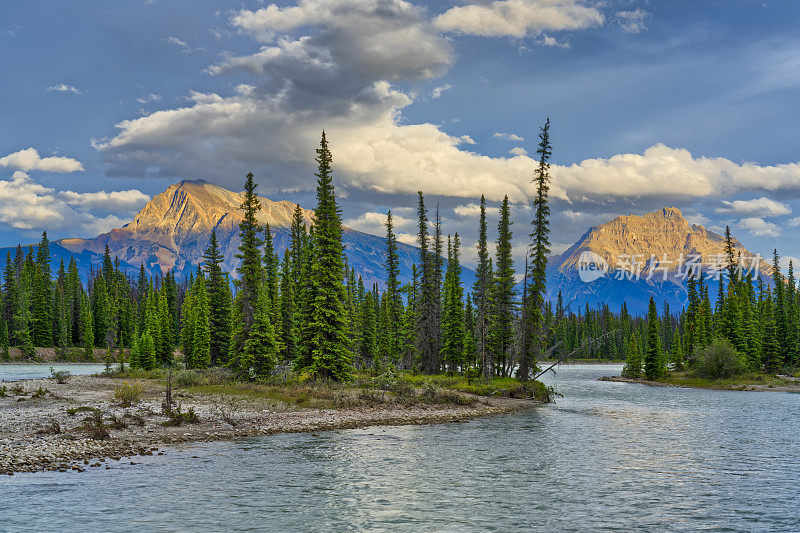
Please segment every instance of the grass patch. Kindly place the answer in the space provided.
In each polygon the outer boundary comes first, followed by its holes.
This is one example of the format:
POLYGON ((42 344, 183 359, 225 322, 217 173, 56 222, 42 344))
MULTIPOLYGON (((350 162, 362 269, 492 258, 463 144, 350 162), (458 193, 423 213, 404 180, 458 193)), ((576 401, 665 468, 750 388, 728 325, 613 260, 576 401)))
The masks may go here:
POLYGON ((711 379, 698 376, 689 371, 683 371, 679 372, 672 372, 663 378, 658 382, 679 386, 697 388, 727 390, 743 390, 752 385, 765 386, 769 388, 773 388, 777 386, 786 386, 797 385, 789 381, 773 375, 761 373, 747 373, 725 378, 715 379, 711 379))

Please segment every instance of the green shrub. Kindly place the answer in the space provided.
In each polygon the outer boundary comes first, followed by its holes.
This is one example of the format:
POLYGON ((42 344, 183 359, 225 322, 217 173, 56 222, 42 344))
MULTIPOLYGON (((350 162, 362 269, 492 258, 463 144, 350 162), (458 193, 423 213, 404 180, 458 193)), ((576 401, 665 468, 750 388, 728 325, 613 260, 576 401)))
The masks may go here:
POLYGON ((177 408, 168 413, 168 420, 162 423, 163 426, 170 427, 182 426, 184 423, 195 424, 199 424, 200 421, 192 406, 186 412, 182 412, 179 405, 177 408))
POLYGON ((67 382, 71 376, 70 372, 66 370, 62 370, 56 371, 51 366, 50 370, 51 374, 51 379, 53 379, 59 384, 63 384, 67 382))
POLYGON ((136 382, 131 382, 125 381, 115 389, 114 396, 115 400, 123 407, 129 407, 140 400, 142 392, 142 387, 140 383, 136 382))
POLYGON ((745 356, 737 351, 727 339, 718 338, 713 340, 710 345, 697 351, 694 358, 695 372, 698 376, 709 379, 724 379, 745 373, 747 370, 747 362, 745 356))
POLYGON ((182 370, 177 372, 174 379, 176 384, 180 386, 195 386, 203 384, 205 380, 203 375, 193 370, 182 370))

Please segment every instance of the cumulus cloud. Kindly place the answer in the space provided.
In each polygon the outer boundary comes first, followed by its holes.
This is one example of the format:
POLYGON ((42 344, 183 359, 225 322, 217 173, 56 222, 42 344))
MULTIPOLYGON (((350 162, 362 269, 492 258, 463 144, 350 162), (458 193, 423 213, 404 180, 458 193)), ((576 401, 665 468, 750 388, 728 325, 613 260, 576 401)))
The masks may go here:
POLYGON ((694 157, 687 149, 672 148, 660 143, 645 150, 643 154, 620 154, 607 158, 588 159, 573 165, 552 167, 554 195, 564 199, 584 199, 591 200, 632 197, 645 198, 659 197, 666 201, 695 198, 727 196, 744 191, 773 191, 800 190, 800 164, 794 163, 769 166, 752 163, 737 163, 725 158, 694 157))
POLYGON ((616 13, 617 22, 623 30, 629 33, 640 33, 647 30, 647 23, 651 16, 650 12, 637 8, 636 10, 630 11, 620 11, 616 13))
POLYGON ((505 36, 521 38, 530 35, 538 35, 545 31, 577 30, 602 25, 604 21, 603 15, 594 7, 588 6, 577 0, 498 0, 486 3, 480 2, 451 8, 437 17, 434 21, 437 27, 444 31, 491 37, 500 37, 505 36))
POLYGON ((757 199, 745 200, 723 201, 724 207, 715 209, 717 213, 729 213, 742 216, 771 217, 787 215, 791 214, 791 210, 789 206, 783 203, 772 200, 766 197, 755 198, 757 199))
POLYGON ((82 94, 78 89, 71 85, 61 83, 56 85, 50 86, 46 88, 46 91, 51 92, 60 92, 76 94, 82 94))
MULTIPOLYGON (((478 217, 480 214, 480 205, 475 203, 468 203, 470 204, 460 205, 454 208, 454 213, 460 216, 470 218, 478 217)), ((488 215, 498 215, 500 210, 496 207, 487 206, 485 209, 488 215)))
POLYGON ((494 132, 493 135, 494 138, 506 140, 514 142, 523 142, 524 138, 523 137, 513 133, 494 132))
MULTIPOLYGON (((9 180, 0 180, 0 222, 20 230, 41 230, 46 229, 53 232, 66 231, 71 235, 78 234, 93 236, 123 225, 125 221, 114 213, 101 217, 92 213, 89 208, 105 203, 97 195, 108 195, 112 197, 118 193, 123 198, 131 197, 140 191, 121 191, 117 193, 91 193, 83 200, 84 193, 69 191, 58 192, 35 182, 24 172, 16 170, 9 180)), ((105 201, 106 208, 112 207, 114 202, 105 201)))
POLYGON ((739 227, 748 231, 756 236, 778 237, 780 233, 778 226, 773 223, 765 221, 763 218, 753 217, 748 217, 739 221, 739 227))
POLYGON ((431 92, 431 97, 432 99, 436 99, 440 98, 444 91, 448 90, 452 87, 448 84, 447 84, 435 87, 434 88, 431 92))
POLYGON ((86 193, 79 193, 72 191, 64 191, 59 193, 59 197, 66 203, 70 205, 116 212, 132 212, 137 211, 143 207, 150 199, 150 197, 138 190, 113 191, 109 192, 101 191, 86 193))
MULTIPOLYGON (((344 225, 351 228, 368 233, 379 235, 385 234, 387 217, 386 213, 370 212, 366 212, 356 218, 351 218, 343 221, 344 225)), ((416 234, 401 231, 403 228, 414 227, 416 223, 416 219, 407 218, 393 213, 392 218, 393 224, 398 241, 408 244, 415 244, 416 234)))
POLYGON ((85 170, 80 161, 66 157, 49 157, 41 158, 37 150, 31 147, 8 155, 0 158, 0 166, 22 170, 27 172, 37 170, 51 172, 66 173, 85 170))
MULTIPOLYGON (((450 43, 430 21, 424 11, 403 0, 301 0, 295 5, 238 11, 231 19, 232 27, 260 42, 252 55, 228 55, 207 70, 216 77, 247 72, 253 77, 228 94, 190 92, 186 106, 158 111, 119 123, 117 135, 94 144, 105 158, 107 175, 176 178, 208 177, 226 186, 238 185, 248 169, 265 178, 262 186, 296 190, 313 187, 313 155, 321 130, 326 129, 334 156, 334 165, 338 183, 374 192, 415 194, 419 189, 429 194, 465 198, 486 197, 497 202, 507 194, 512 202, 526 202, 534 192, 531 179, 535 161, 517 148, 505 157, 490 157, 470 150, 474 142, 469 136, 447 133, 439 124, 407 124, 401 113, 414 101, 411 95, 399 89, 395 82, 436 78, 446 71, 454 59, 450 43)), ((695 157, 687 150, 657 144, 640 153, 589 159, 568 166, 552 165, 552 196, 570 202, 598 202, 646 199, 663 202, 732 195, 743 192, 800 191, 800 163, 765 166, 721 158, 695 157)), ((586 14, 587 20, 603 21, 580 2, 554 1, 529 3, 539 9, 586 14)), ((524 140, 519 134, 495 132, 492 137, 517 142, 524 140)), ((495 3, 468 7, 491 8, 495 3)))
POLYGON ((527 155, 527 150, 521 147, 515 147, 507 151, 511 154, 515 156, 523 156, 527 155))

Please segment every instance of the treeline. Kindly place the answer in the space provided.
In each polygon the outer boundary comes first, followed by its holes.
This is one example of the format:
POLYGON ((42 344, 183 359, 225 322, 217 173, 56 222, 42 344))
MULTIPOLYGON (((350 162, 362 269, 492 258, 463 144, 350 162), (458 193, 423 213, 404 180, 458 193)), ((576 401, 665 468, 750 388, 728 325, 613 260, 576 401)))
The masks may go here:
POLYGON ((771 277, 766 280, 761 276, 756 280, 752 271, 744 267, 734 248, 729 228, 725 228, 727 268, 719 280, 714 280, 717 290, 713 298, 709 293, 709 282, 701 271, 688 278, 688 306, 675 315, 670 314, 667 307, 660 317, 651 297, 646 321, 633 321, 633 327, 628 326, 629 321, 622 319, 617 321, 625 340, 625 376, 658 379, 669 369, 679 370, 696 365, 700 353, 716 341, 722 340, 740 354, 745 366, 751 371, 775 373, 800 367, 800 299, 791 260, 785 277, 781 272, 778 251, 774 251, 771 277))
POLYGON ((549 251, 549 119, 540 131, 539 163, 534 173, 535 195, 529 257, 524 273, 524 293, 516 295, 509 198, 501 203, 494 258, 489 256, 485 198, 481 198, 477 277, 473 287, 462 286, 460 235, 444 235, 437 208, 431 218, 420 191, 418 201, 420 260, 412 269, 412 281, 402 285, 399 279, 399 260, 391 213, 387 213, 385 262, 387 282, 384 290, 366 286, 344 257, 341 220, 332 181, 331 156, 324 133, 317 154, 317 201, 313 225, 305 225, 299 205, 294 213, 288 246, 282 258, 274 251, 270 227, 257 224, 257 212, 261 209, 252 172, 246 177, 236 276, 230 276, 220 267, 223 260, 214 231, 198 270, 179 284, 171 273, 148 280, 143 265, 136 280, 128 278, 106 248, 101 270, 91 272, 86 288, 81 282, 74 259, 52 279, 46 232, 34 258, 32 247, 26 257, 19 248, 14 262, 9 256, 3 293, 2 346, 20 346, 27 357, 34 356, 34 346, 54 346, 61 354, 74 353, 78 347, 88 356, 96 346, 105 348, 110 359, 130 348, 130 365, 147 369, 170 362, 178 345, 189 369, 224 364, 251 378, 267 376, 281 366, 327 379, 344 380, 357 368, 379 371, 390 367, 427 372, 467 372, 485 377, 515 375, 529 380, 539 358, 546 353, 552 314, 544 301, 546 264, 549 251))

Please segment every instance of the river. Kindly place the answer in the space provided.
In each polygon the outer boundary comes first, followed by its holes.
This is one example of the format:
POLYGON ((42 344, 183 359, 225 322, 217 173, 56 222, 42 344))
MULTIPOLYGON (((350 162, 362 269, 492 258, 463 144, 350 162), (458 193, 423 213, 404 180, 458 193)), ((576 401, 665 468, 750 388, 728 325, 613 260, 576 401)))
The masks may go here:
POLYGON ((598 376, 619 374, 620 366, 577 365, 564 367, 546 380, 565 396, 552 405, 533 407, 523 412, 458 424, 370 428, 309 434, 277 435, 230 442, 197 444, 169 450, 166 455, 110 464, 112 469, 91 469, 81 474, 51 472, 0 478, 0 531, 236 531, 338 531, 361 530, 422 531, 585 531, 589 530, 642 531, 800 531, 800 394, 718 391, 647 387, 643 385, 595 381, 598 376))
POLYGON ((36 379, 49 377, 51 374, 51 369, 58 371, 63 370, 69 371, 72 375, 86 375, 100 373, 105 369, 105 364, 75 363, 45 363, 43 364, 0 364, 0 382, 7 381, 14 381, 24 379, 36 379))

